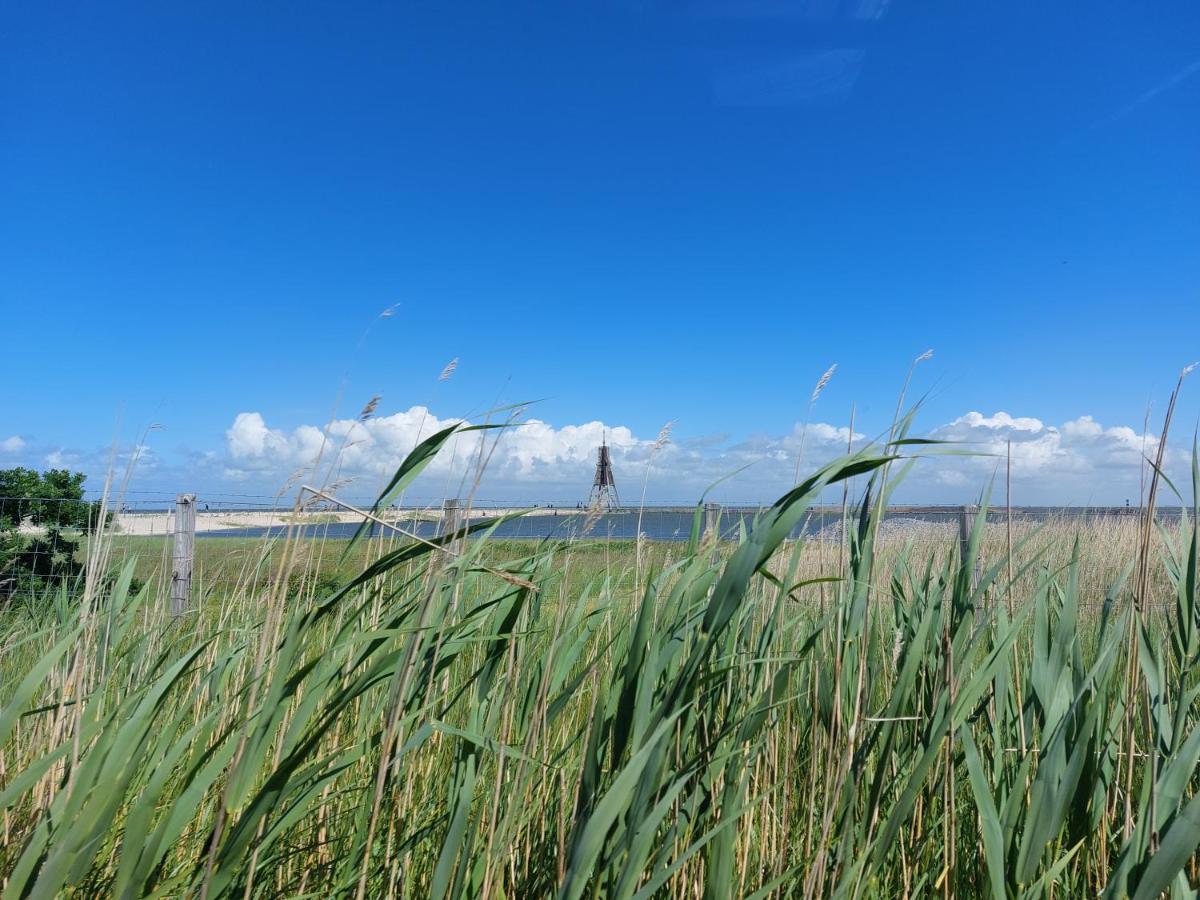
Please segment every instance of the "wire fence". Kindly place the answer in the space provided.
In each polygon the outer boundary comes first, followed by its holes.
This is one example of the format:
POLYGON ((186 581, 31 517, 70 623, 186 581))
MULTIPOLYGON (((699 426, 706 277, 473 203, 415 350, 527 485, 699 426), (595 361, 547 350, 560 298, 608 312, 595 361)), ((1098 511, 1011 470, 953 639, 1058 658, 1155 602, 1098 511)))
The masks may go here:
MULTIPOLYGON (((697 507, 683 503, 651 503, 595 510, 578 501, 512 500, 471 500, 455 501, 473 522, 505 518, 493 535, 506 538, 544 538, 575 532, 586 521, 588 534, 619 539, 684 540, 690 532, 697 507)), ((340 503, 318 497, 308 497, 298 511, 294 502, 271 497, 198 494, 195 503, 197 537, 262 537, 290 527, 297 533, 349 539, 363 519, 354 509, 370 508, 372 498, 340 498, 340 503)), ((109 528, 113 534, 131 537, 169 537, 174 533, 176 494, 125 498, 108 506, 109 528)), ((15 522, 30 537, 46 530, 49 523, 63 521, 66 527, 80 530, 81 522, 55 514, 50 510, 84 508, 98 514, 98 500, 73 501, 51 498, 0 498, 0 510, 12 508, 8 525, 0 524, 0 530, 12 529, 15 522)), ((1013 507, 1012 518, 1020 523, 1063 521, 1083 524, 1100 520, 1139 518, 1143 512, 1135 507, 1013 507)), ((964 506, 958 505, 893 505, 884 512, 884 523, 892 530, 916 531, 935 525, 958 526, 964 506)), ((384 519, 427 534, 438 533, 446 501, 441 499, 392 505, 381 514, 384 519)), ((843 512, 839 505, 816 505, 796 532, 811 537, 837 537, 843 512)), ((767 504, 728 502, 708 505, 721 510, 722 532, 748 526, 767 504)), ((1002 506, 988 509, 985 519, 990 523, 1006 522, 1008 514, 1002 506)), ((1166 507, 1158 509, 1160 520, 1175 517, 1186 510, 1166 507)))
MULTIPOLYGON (((701 531, 732 541, 750 529, 763 504, 710 504, 699 511, 688 504, 653 504, 589 511, 581 501, 478 500, 455 502, 429 500, 388 507, 368 527, 371 538, 410 535, 428 539, 470 523, 494 540, 568 540, 686 542, 699 518, 701 531)), ((39 591, 80 577, 88 546, 100 525, 102 507, 98 498, 0 498, 0 600, 39 591)), ((257 542, 284 537, 325 541, 347 540, 358 532, 364 517, 354 509, 372 505, 367 497, 338 501, 309 495, 298 509, 293 499, 252 495, 200 494, 193 499, 194 536, 204 559, 215 559, 257 542)), ((108 552, 115 567, 134 555, 164 576, 172 571, 172 546, 177 533, 176 495, 130 494, 103 507, 108 552)), ((951 551, 973 521, 974 509, 959 506, 897 505, 887 509, 880 525, 880 538, 894 545, 934 546, 951 551)), ((1133 540, 1143 511, 1135 507, 1014 507, 1011 526, 1019 538, 1033 528, 1058 525, 1076 529, 1092 528, 1123 537, 1101 553, 1097 566, 1106 567, 1105 556, 1118 557, 1133 540)), ((843 512, 840 505, 818 505, 792 533, 815 544, 842 545, 843 512)), ((986 557, 998 558, 1006 547, 1009 513, 1003 508, 991 508, 985 514, 986 557)), ((1167 523, 1193 511, 1176 507, 1157 510, 1160 520, 1167 523)))

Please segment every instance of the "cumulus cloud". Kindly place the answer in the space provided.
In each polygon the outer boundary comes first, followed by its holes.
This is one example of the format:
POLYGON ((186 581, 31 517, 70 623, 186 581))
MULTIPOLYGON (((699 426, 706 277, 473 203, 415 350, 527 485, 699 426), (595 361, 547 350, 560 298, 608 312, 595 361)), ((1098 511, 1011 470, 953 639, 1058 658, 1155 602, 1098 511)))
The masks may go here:
MULTIPOLYGON (((740 497, 764 495, 790 486, 800 454, 806 467, 814 467, 844 451, 851 436, 848 428, 825 423, 798 425, 787 435, 758 435, 732 444, 724 434, 669 442, 655 449, 656 436, 639 437, 629 427, 595 421, 560 426, 532 417, 501 430, 457 434, 426 470, 424 484, 433 491, 473 472, 482 460, 486 462, 485 489, 530 500, 564 500, 586 492, 594 469, 596 449, 603 439, 608 443, 622 483, 631 489, 645 477, 661 498, 689 502, 709 485, 738 469, 750 468, 729 490, 741 491, 740 497)), ((419 441, 461 420, 439 417, 423 406, 364 420, 338 419, 321 428, 306 424, 289 429, 270 426, 259 412, 240 412, 226 432, 227 464, 222 474, 226 480, 243 485, 273 477, 281 481, 296 471, 325 482, 353 477, 372 485, 390 475, 419 441)), ((861 443, 866 437, 856 432, 853 438, 861 443)))
MULTIPOLYGON (((566 424, 531 417, 504 429, 462 432, 451 440, 409 492, 409 502, 430 502, 472 487, 480 460, 487 462, 477 497, 501 501, 572 503, 586 498, 594 470, 596 449, 602 439, 609 443, 622 499, 635 501, 645 478, 649 502, 690 503, 719 481, 710 498, 723 502, 771 502, 793 485, 798 467, 802 475, 844 453, 849 443, 857 450, 886 433, 887 422, 851 434, 846 426, 824 422, 797 424, 783 433, 731 434, 688 434, 683 422, 656 451, 657 429, 641 434, 624 424, 593 421, 566 424)), ((35 457, 45 465, 86 471, 97 488, 110 469, 120 472, 136 457, 135 486, 171 495, 182 490, 270 497, 299 478, 311 484, 353 483, 338 492, 354 500, 372 498, 419 441, 462 420, 418 406, 368 419, 339 419, 322 426, 306 423, 282 425, 257 411, 238 412, 226 430, 224 447, 161 456, 144 445, 82 449, 35 446, 20 438, 0 441, 0 451, 35 457)), ((899 503, 961 503, 974 501, 991 478, 1003 483, 1009 442, 1012 449, 1014 501, 1021 505, 1116 504, 1139 499, 1145 457, 1157 455, 1157 436, 1085 415, 1056 424, 1006 411, 970 411, 932 427, 919 425, 914 433, 947 442, 946 446, 906 448, 923 457, 894 495, 899 503)), ((1181 438, 1166 450, 1166 468, 1178 486, 1189 485, 1190 442, 1181 438)))
MULTIPOLYGON (((1016 417, 1002 411, 988 416, 974 410, 932 430, 930 437, 955 443, 975 456, 941 459, 935 467, 935 476, 944 484, 979 484, 1005 463, 1011 441, 1013 476, 1027 496, 1022 502, 1038 504, 1079 503, 1119 503, 1126 499, 1137 501, 1145 458, 1157 454, 1158 437, 1123 425, 1105 426, 1088 414, 1055 426, 1033 417, 1016 417)), ((1168 471, 1182 469, 1189 458, 1186 449, 1168 446, 1164 461, 1168 471)))
MULTIPOLYGON (((620 487, 632 493, 645 477, 655 500, 690 502, 710 485, 737 471, 739 475, 719 489, 717 499, 769 501, 792 485, 799 457, 806 472, 845 452, 848 442, 858 449, 870 441, 866 434, 824 422, 795 426, 785 434, 760 434, 732 440, 726 435, 679 436, 655 452, 653 435, 636 435, 629 427, 596 422, 558 425, 533 417, 504 430, 458 434, 429 467, 417 492, 435 496, 470 478, 481 457, 487 459, 482 495, 540 501, 560 501, 586 495, 601 438, 609 443, 620 487)), ((952 446, 959 454, 913 448, 928 456, 905 481, 900 496, 913 502, 954 503, 972 501, 990 478, 1002 474, 1011 441, 1015 497, 1021 504, 1116 503, 1137 498, 1144 454, 1155 455, 1158 438, 1123 425, 1108 426, 1087 415, 1055 425, 1030 416, 972 411, 923 432, 952 446)), ((371 419, 338 419, 321 428, 307 423, 287 429, 270 425, 259 412, 240 412, 227 431, 223 478, 232 484, 280 484, 297 470, 317 479, 357 478, 367 495, 397 467, 418 441, 460 420, 440 417, 426 407, 416 407, 371 419)), ((1178 447, 1167 454, 1168 469, 1182 470, 1188 454, 1178 447)))
POLYGON ((1158 436, 1138 432, 1127 426, 1104 427, 1091 416, 1085 415, 1056 427, 1031 417, 1013 417, 1001 411, 989 417, 976 412, 970 412, 932 431, 932 436, 939 439, 963 443, 970 449, 993 455, 1006 455, 1008 442, 1012 442, 1013 466, 1027 473, 1048 472, 1062 474, 1088 472, 1096 468, 1138 468, 1145 454, 1152 454, 1157 448, 1158 436))
MULTIPOLYGON (((230 461, 226 476, 240 482, 264 473, 305 470, 317 477, 383 477, 391 474, 418 442, 462 420, 439 417, 425 407, 416 406, 407 410, 364 420, 338 418, 323 428, 305 424, 289 430, 269 427, 260 412, 239 412, 225 435, 230 461)), ((490 479, 512 484, 549 485, 576 481, 593 461, 596 446, 605 438, 617 457, 636 457, 650 442, 637 440, 627 426, 610 427, 598 421, 556 428, 539 419, 528 419, 502 431, 471 431, 456 435, 426 469, 429 476, 463 475, 484 460, 490 479)))

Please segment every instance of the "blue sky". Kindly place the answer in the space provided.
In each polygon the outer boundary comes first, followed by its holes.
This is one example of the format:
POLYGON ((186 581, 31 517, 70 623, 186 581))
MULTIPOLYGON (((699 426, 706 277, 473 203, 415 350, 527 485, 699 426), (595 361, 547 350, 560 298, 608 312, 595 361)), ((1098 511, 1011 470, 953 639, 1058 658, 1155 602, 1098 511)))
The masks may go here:
MULTIPOLYGON (((307 427, 350 418, 376 393, 382 425, 356 438, 360 485, 372 485, 426 424, 530 399, 544 439, 503 448, 484 494, 567 500, 590 475, 590 422, 629 433, 617 462, 656 499, 692 499, 708 478, 750 462, 752 471, 722 489, 739 498, 768 498, 786 488, 803 423, 844 429, 853 403, 862 435, 885 430, 910 360, 933 347, 914 379, 922 431, 990 446, 1011 437, 1022 446, 1018 496, 1028 502, 1120 502, 1134 486, 1146 404, 1156 431, 1176 374, 1200 355, 1200 10, 1193 2, 1066 4, 803 0, 593 3, 16 4, 0 15, 0 298, 9 386, 0 417, 0 464, 66 464, 102 475, 114 434, 125 449, 155 422, 135 483, 143 490, 269 493, 305 460, 307 427), (669 419, 673 449, 650 462, 648 446, 669 419), (832 362, 839 368, 810 415, 811 386, 832 362)), ((934 464, 909 487, 913 498, 954 503, 977 492, 994 462, 934 464)), ((1186 446, 1200 414, 1200 383, 1182 397, 1175 444, 1186 446)), ((815 462, 842 439, 811 427, 804 453, 815 462)))

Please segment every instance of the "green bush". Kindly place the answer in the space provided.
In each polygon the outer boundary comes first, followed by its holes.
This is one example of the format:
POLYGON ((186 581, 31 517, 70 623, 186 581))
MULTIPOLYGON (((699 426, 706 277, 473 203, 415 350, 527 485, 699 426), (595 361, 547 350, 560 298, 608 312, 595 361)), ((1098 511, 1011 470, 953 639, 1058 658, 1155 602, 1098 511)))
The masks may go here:
POLYGON ((98 505, 83 499, 84 474, 57 469, 42 473, 26 468, 0 469, 0 596, 37 589, 49 582, 78 576, 82 570, 78 552, 80 538, 92 529, 99 514, 98 505))

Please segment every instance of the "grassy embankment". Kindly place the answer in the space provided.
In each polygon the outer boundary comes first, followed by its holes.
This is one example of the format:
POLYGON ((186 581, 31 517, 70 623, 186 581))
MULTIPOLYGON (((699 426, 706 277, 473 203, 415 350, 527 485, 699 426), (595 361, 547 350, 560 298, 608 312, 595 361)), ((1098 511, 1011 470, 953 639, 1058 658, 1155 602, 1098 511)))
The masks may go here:
MULTIPOLYGON (((460 555, 417 542, 346 543, 198 541, 201 602, 184 620, 170 620, 154 549, 106 580, 114 552, 137 548, 128 537, 93 541, 82 595, 0 614, 0 806, 3 810, 0 874, 6 895, 117 894, 561 897, 918 895, 1181 896, 1197 884, 1200 630, 1196 532, 1189 522, 1157 532, 1125 520, 1017 533, 1011 560, 1002 529, 977 527, 964 559, 952 534, 905 544, 877 533, 890 453, 869 450, 831 465, 765 512, 746 541, 713 547, 698 532, 687 546, 469 541, 460 555), (783 541, 823 486, 852 475, 874 481, 847 546, 783 541)), ((396 488, 414 477, 429 453, 414 453, 396 488)))
MULTIPOLYGON (((266 589, 275 574, 286 547, 296 570, 307 571, 327 588, 351 578, 380 554, 398 546, 397 540, 361 541, 349 549, 345 540, 304 537, 288 541, 243 537, 201 537, 195 544, 195 587, 206 603, 232 592, 266 589)), ((1069 564, 1075 541, 1081 545, 1078 566, 1082 602, 1097 605, 1137 552, 1143 523, 1137 517, 1053 518, 1044 522, 1022 521, 1018 510, 1011 532, 1014 545, 1035 537, 1041 565, 1060 571, 1069 564)), ((613 594, 627 600, 633 597, 638 546, 634 540, 591 538, 571 541, 568 593, 576 594, 595 578, 608 578, 613 594)), ((947 556, 957 551, 957 526, 937 523, 906 523, 902 530, 883 526, 875 539, 874 591, 887 596, 892 570, 905 552, 944 565, 947 556)), ((127 536, 118 534, 106 537, 114 566, 132 560, 136 584, 148 583, 152 592, 163 591, 163 573, 170 574, 171 538, 164 536, 127 536)), ((844 552, 835 539, 786 542, 787 550, 797 552, 800 578, 817 578, 837 573, 844 552)), ((1006 558, 1009 531, 995 514, 980 530, 978 554, 982 565, 1006 558)), ((658 569, 676 562, 688 552, 686 543, 645 541, 640 549, 643 568, 658 569)), ((520 557, 536 550, 529 539, 489 540, 481 549, 481 558, 495 562, 520 557)), ((1035 589, 1040 569, 1014 573, 1016 589, 1035 589)), ((725 531, 715 551, 725 558, 736 548, 736 534, 725 531)), ((1168 589, 1166 571, 1160 567, 1151 573, 1158 596, 1168 589)), ((1178 535, 1177 523, 1160 515, 1160 520, 1172 535, 1178 535)), ((1015 557, 1017 567, 1031 555, 1027 549, 1015 557)))

